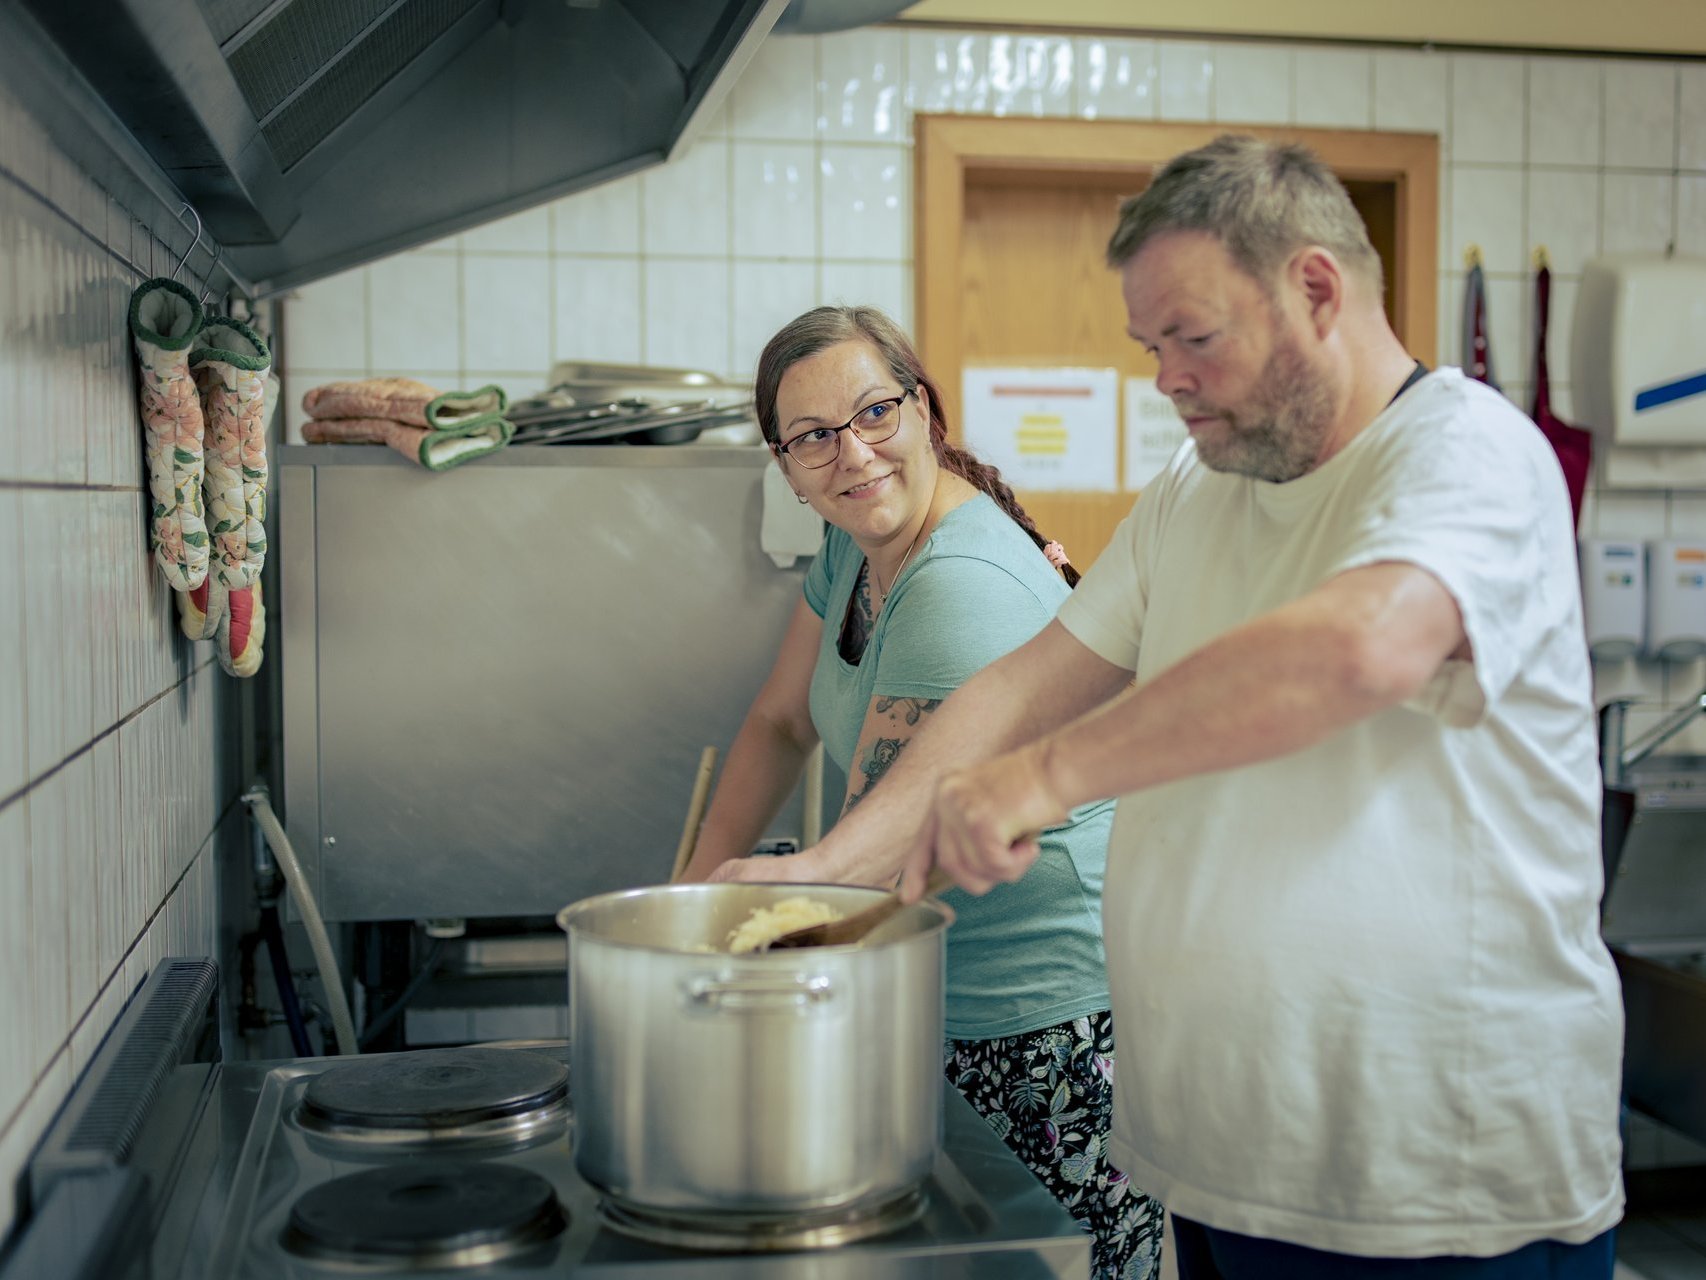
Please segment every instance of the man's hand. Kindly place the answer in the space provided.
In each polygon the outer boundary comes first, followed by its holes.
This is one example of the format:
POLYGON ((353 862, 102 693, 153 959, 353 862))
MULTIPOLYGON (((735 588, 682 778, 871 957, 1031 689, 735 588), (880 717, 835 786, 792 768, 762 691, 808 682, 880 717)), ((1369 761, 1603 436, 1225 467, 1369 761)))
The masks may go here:
POLYGON ((901 896, 909 902, 920 896, 932 865, 940 866, 965 890, 981 896, 999 883, 1016 881, 1026 873, 1040 854, 1037 832, 1065 821, 1069 815, 1048 784, 1043 765, 1044 754, 1039 744, 1032 744, 963 771, 947 775, 938 787, 931 817, 924 825, 902 878, 901 896))
POLYGON ((714 869, 707 879, 708 883, 731 882, 776 882, 811 883, 822 882, 824 878, 814 860, 803 854, 780 856, 752 856, 729 859, 714 869))

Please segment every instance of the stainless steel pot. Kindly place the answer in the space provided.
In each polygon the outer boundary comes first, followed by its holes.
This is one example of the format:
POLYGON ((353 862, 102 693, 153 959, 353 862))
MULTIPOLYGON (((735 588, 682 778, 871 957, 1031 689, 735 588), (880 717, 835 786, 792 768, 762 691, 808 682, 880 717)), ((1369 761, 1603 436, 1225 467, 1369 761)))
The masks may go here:
POLYGON ((833 886, 696 884, 647 888, 590 898, 564 908, 556 919, 567 934, 572 1099, 575 1115, 575 1162, 580 1174, 620 1204, 654 1212, 791 1213, 875 1204, 903 1193, 925 1179, 939 1144, 945 936, 953 912, 933 900, 906 907, 858 947, 813 948, 742 957, 716 951, 754 908, 806 893, 848 914, 878 901, 877 890, 833 886))

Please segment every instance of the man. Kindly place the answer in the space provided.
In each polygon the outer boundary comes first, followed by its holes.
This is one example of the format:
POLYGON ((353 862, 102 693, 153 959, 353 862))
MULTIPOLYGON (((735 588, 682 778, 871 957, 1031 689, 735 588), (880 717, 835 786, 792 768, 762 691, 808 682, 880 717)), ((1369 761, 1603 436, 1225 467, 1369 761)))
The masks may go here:
POLYGON ((1131 337, 1150 351, 1191 435, 1047 629, 949 697, 873 795, 812 851, 812 868, 829 879, 855 846, 912 847, 903 888, 915 896, 933 857, 967 889, 985 892, 1024 874, 1037 850, 1028 836, 1090 800, 1118 796, 1103 918, 1118 1048, 1112 1160, 1173 1211, 1182 1276, 1609 1276, 1622 1196, 1617 1118, 1622 1022, 1617 976, 1599 937, 1598 772, 1568 499, 1555 458, 1533 425, 1494 392, 1450 369, 1426 373, 1401 346, 1383 316, 1380 265, 1342 185, 1304 149, 1224 137, 1171 163, 1122 212, 1108 255, 1121 274, 1131 337))

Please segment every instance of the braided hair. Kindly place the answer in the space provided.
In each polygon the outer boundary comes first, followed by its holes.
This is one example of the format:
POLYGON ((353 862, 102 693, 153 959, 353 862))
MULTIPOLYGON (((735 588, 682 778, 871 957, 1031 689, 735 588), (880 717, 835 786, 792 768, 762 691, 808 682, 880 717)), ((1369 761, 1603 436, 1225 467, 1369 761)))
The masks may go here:
MULTIPOLYGON (((755 412, 763 435, 773 447, 781 442, 776 406, 781 379, 793 365, 828 348, 850 340, 867 340, 876 348, 899 383, 908 391, 923 387, 928 394, 930 443, 940 466, 989 496, 1030 538, 1041 551, 1050 547, 1050 540, 1039 531, 997 469, 949 441, 941 394, 925 370, 909 338, 884 312, 870 306, 820 306, 790 321, 769 340, 760 357, 754 383, 755 412)), ((1058 568, 1070 588, 1081 578, 1075 566, 1061 558, 1058 568)))

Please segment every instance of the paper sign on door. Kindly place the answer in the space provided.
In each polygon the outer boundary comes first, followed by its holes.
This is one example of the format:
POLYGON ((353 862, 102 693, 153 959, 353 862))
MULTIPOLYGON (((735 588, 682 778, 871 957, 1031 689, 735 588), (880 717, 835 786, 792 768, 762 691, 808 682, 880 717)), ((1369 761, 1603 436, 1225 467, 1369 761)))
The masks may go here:
POLYGON ((1140 490, 1158 474, 1189 433, 1170 399, 1158 390, 1155 379, 1127 378, 1124 386, 1126 437, 1124 487, 1129 490, 1140 490))
POLYGON ((1073 368, 974 368, 963 373, 964 439, 980 459, 998 468, 1012 488, 1039 491, 1112 491, 1116 489, 1117 459, 1118 370, 1111 369, 1073 368))

